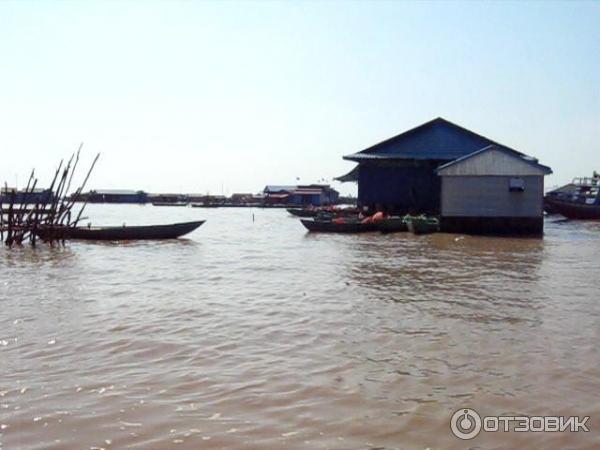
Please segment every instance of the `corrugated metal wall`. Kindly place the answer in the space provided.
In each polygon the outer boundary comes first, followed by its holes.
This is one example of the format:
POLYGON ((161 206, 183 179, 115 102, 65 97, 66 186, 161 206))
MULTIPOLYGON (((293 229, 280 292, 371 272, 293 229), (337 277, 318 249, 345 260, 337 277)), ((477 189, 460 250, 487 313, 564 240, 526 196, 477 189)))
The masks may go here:
POLYGON ((441 216, 456 217, 540 217, 543 213, 542 209, 543 203, 543 176, 527 176, 521 177, 525 183, 523 192, 510 192, 509 187, 510 179, 515 177, 505 176, 443 176, 442 182, 441 216))
POLYGON ((359 175, 359 185, 358 196, 359 204, 370 206, 380 205, 387 208, 405 212, 411 211, 418 212, 439 212, 440 192, 440 178, 434 171, 435 165, 431 165, 419 167, 396 167, 361 164, 359 175))

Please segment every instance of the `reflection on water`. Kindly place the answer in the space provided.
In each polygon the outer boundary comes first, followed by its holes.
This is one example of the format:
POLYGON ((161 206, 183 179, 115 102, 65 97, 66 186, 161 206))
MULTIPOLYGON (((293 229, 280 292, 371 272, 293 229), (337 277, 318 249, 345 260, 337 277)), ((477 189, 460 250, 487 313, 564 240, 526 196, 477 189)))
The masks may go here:
POLYGON ((590 415, 590 433, 534 434, 484 433, 471 443, 478 448, 596 448, 599 405, 591 400, 600 387, 598 276, 600 265, 600 224, 548 221, 545 239, 510 239, 444 235, 376 234, 346 235, 307 234, 298 220, 273 210, 165 208, 93 205, 89 213, 96 224, 130 224, 172 222, 205 218, 208 222, 185 239, 164 242, 100 243, 70 243, 65 247, 0 249, 0 447, 10 449, 151 448, 393 449, 460 449, 469 447, 450 434, 449 418, 458 407, 472 407, 483 414, 590 415))
POLYGON ((76 258, 76 253, 70 248, 57 245, 51 248, 43 245, 34 248, 28 245, 16 246, 9 251, 1 251, 0 256, 2 263, 2 270, 13 268, 22 268, 23 264, 30 265, 30 268, 35 267, 41 268, 52 267, 62 267, 67 264, 74 258, 76 258))

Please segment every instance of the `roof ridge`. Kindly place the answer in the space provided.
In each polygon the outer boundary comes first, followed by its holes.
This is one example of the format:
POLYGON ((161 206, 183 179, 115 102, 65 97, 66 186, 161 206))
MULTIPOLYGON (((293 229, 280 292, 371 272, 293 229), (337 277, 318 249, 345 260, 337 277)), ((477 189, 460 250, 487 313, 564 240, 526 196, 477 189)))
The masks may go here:
POLYGON ((358 152, 343 156, 344 159, 357 155, 365 155, 376 153, 376 149, 380 148, 380 147, 412 134, 417 131, 437 123, 443 123, 451 126, 461 131, 489 142, 491 146, 492 144, 506 148, 522 155, 522 153, 514 149, 475 132, 439 116, 431 120, 394 136, 371 146, 358 152))
POLYGON ((462 162, 490 150, 496 150, 511 154, 511 155, 519 158, 524 163, 540 168, 549 174, 553 173, 552 169, 549 167, 539 163, 537 159, 528 155, 516 151, 507 147, 491 144, 473 152, 462 156, 454 160, 439 166, 436 170, 438 173, 443 170, 454 165, 462 162))

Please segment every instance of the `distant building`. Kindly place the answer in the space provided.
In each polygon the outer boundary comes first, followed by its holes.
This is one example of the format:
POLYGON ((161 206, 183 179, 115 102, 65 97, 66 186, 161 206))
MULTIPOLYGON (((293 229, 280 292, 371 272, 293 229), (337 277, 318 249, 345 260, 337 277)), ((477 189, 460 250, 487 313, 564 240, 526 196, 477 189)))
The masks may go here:
POLYGON ((283 185, 267 185, 263 191, 263 200, 266 205, 288 205, 291 192, 295 190, 297 186, 283 185))
POLYGON ((296 186, 282 185, 267 185, 263 191, 265 204, 274 205, 307 206, 323 206, 337 203, 339 197, 339 193, 328 185, 311 184, 313 185, 300 185, 296 186))
POLYGON ((2 187, 0 191, 0 203, 8 204, 12 201, 16 204, 25 204, 48 203, 54 199, 54 193, 49 189, 37 188, 27 192, 10 187, 2 187))
MULTIPOLYGON (((196 194, 188 194, 184 197, 186 197, 188 201, 192 203, 196 203, 208 205, 214 205, 216 206, 225 204, 227 201, 227 197, 223 195, 196 194)), ((179 201, 184 201, 183 199, 179 201)))
POLYGON ((187 196, 188 200, 193 203, 200 203, 204 201, 208 196, 208 194, 196 193, 188 193, 187 196))
POLYGON ((538 163, 535 159, 505 148, 492 145, 441 166, 436 170, 441 179, 441 230, 448 232, 483 234, 541 234, 543 230, 543 212, 544 176, 553 173, 551 169, 538 163))
POLYGON ((126 190, 107 189, 105 190, 92 190, 87 193, 81 194, 78 198, 79 201, 86 201, 90 203, 113 203, 142 204, 148 202, 148 195, 144 191, 126 190))
POLYGON ((173 203, 188 202, 189 200, 188 196, 184 194, 176 193, 155 193, 151 194, 147 194, 147 202, 173 203))
POLYGON ((231 195, 230 200, 231 204, 236 205, 243 205, 253 203, 256 199, 255 195, 251 193, 235 193, 231 195))

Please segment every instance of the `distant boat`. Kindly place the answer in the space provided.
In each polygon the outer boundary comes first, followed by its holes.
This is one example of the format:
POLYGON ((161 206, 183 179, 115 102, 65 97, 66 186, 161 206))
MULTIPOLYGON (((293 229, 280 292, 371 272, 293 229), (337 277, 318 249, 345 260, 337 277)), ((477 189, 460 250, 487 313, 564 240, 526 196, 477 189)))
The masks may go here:
POLYGON ((186 206, 189 204, 186 202, 152 202, 152 205, 155 206, 170 206, 174 207, 179 206, 179 207, 186 206))
POLYGON ((581 220, 600 220, 600 174, 594 172, 593 177, 578 178, 568 185, 550 192, 544 198, 544 210, 549 214, 559 214, 570 219, 581 220))
POLYGON ((191 203, 190 206, 196 208, 217 208, 221 205, 214 203, 191 203))
POLYGON ((131 226, 91 227, 72 227, 54 228, 50 230, 41 229, 37 231, 38 236, 42 239, 50 238, 51 234, 54 239, 77 240, 125 241, 128 240, 151 240, 174 239, 180 237, 193 231, 202 225, 206 221, 188 222, 165 225, 131 226))

